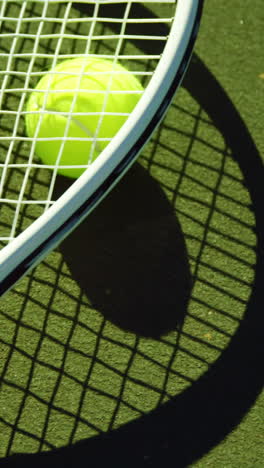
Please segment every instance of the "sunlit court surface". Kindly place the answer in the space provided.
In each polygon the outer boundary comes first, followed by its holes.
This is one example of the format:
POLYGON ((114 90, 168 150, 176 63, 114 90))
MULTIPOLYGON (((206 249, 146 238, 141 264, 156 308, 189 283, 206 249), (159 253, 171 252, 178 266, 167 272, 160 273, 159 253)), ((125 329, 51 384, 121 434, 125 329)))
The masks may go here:
MULTIPOLYGON (((74 466, 143 467, 261 467, 264 459, 263 438, 264 403, 263 396, 263 242, 264 156, 263 127, 264 61, 261 41, 264 17, 262 1, 210 0, 205 2, 198 36, 187 72, 163 119, 133 165, 107 196, 75 230, 0 299, 0 465, 11 467, 74 466)), ((70 2, 49 1, 42 28, 43 2, 5 2, 0 3, 0 70, 13 69, 15 73, 0 73, 1 98, 0 113, 0 179, 8 182, 2 190, 0 204, 0 234, 1 250, 18 233, 26 229, 75 183, 73 179, 57 173, 57 168, 44 167, 26 134, 23 110, 29 95, 27 91, 21 104, 21 88, 32 57, 29 53, 37 42, 35 68, 36 72, 26 89, 36 86, 41 73, 50 69, 49 54, 77 55, 86 52, 111 57, 119 46, 119 56, 136 56, 128 64, 146 89, 168 33, 174 2, 117 2, 110 7, 121 11, 125 4, 131 3, 130 15, 120 37, 120 21, 106 21, 110 6, 105 2, 92 25, 94 39, 87 45, 87 16, 94 14, 94 2, 71 5, 71 19, 63 24, 59 19, 68 17, 70 2), (140 18, 150 18, 158 40, 146 40, 147 28, 140 18), (21 105, 21 117, 18 122, 13 111, 21 105), (64 26, 64 38, 58 47, 58 38, 64 26), (9 63, 10 50, 16 65, 9 63), (19 187, 26 182, 22 198, 19 187), (15 128, 17 138, 9 142, 15 128)))

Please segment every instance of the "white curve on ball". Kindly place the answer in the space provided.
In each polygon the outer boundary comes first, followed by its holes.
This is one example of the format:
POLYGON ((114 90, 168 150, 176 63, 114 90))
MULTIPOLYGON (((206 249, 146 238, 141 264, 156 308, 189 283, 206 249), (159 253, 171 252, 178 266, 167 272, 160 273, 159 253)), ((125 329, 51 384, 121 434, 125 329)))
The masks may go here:
MULTIPOLYGON (((87 136, 94 139, 95 137, 95 136, 89 129, 89 128, 84 125, 77 119, 72 116, 69 118, 82 130, 87 134, 87 136)), ((95 141, 95 150, 99 153, 101 153, 103 150, 98 142, 99 141, 95 141)), ((46 111, 57 112, 58 112, 58 110, 51 108, 46 108, 46 111)), ((62 115, 64 114, 62 113, 59 114, 66 119, 67 119, 66 115, 62 115)), ((42 110, 39 106, 38 109, 38 110, 42 110)))

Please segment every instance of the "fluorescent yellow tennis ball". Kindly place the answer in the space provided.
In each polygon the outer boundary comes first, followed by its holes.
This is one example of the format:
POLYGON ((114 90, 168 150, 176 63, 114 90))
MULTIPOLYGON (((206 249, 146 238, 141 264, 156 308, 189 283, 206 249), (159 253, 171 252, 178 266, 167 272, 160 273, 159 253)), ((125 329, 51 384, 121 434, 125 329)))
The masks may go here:
MULTIPOLYGON (((143 89, 138 79, 119 64, 114 64, 110 61, 97 58, 77 58, 62 62, 53 69, 53 73, 43 76, 30 96, 26 111, 43 111, 70 112, 77 89, 77 97, 73 109, 73 113, 82 113, 71 117, 68 133, 66 134, 68 116, 63 114, 55 114, 45 113, 41 118, 40 113, 26 114, 26 130, 29 137, 46 138, 62 137, 66 136, 82 139, 78 141, 69 140, 65 142, 59 161, 59 166, 72 165, 85 165, 94 160, 107 145, 108 141, 96 141, 96 145, 89 141, 81 140, 85 138, 91 138, 96 134, 97 138, 112 138, 126 121, 127 116, 117 115, 104 115, 102 119, 99 115, 84 115, 88 112, 97 112, 130 113, 138 102, 141 94, 111 93, 111 91, 142 91, 143 89), (91 91, 105 91, 110 89, 105 109, 105 92, 95 93, 91 91), (80 81, 80 75, 82 71, 91 75, 82 76, 80 81), (96 129, 100 120, 99 130, 96 129), (41 119, 38 130, 39 119, 41 119)), ((55 165, 59 156, 62 140, 44 141, 36 141, 35 152, 45 165, 55 165)), ((84 172, 85 168, 59 168, 58 172, 69 177, 77 178, 84 172)))

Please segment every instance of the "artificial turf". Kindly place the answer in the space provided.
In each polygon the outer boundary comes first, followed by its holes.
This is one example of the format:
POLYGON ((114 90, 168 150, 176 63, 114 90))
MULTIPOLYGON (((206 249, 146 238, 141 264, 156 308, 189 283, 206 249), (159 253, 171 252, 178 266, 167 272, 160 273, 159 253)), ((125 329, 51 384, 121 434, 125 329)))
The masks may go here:
MULTIPOLYGON (((139 160, 108 198, 64 243, 2 299, 0 307, 0 371, 1 379, 0 402, 0 456, 48 451, 124 427, 173 401, 179 410, 179 428, 175 411, 175 458, 170 466, 221 467, 262 467, 264 458, 263 438, 264 402, 260 393, 259 374, 263 373, 251 351, 260 335, 255 336, 250 314, 261 305, 249 303, 256 286, 256 265, 258 260, 257 197, 252 182, 251 158, 257 169, 259 158, 264 154, 263 133, 263 117, 264 61, 261 41, 264 17, 262 1, 211 0, 205 4, 201 28, 192 63, 182 87, 173 102, 164 121, 144 150, 139 160), (230 355, 236 373, 245 366, 245 380, 250 365, 251 372, 243 387, 235 387, 230 366, 230 383, 221 365, 235 340, 239 342, 240 330, 245 320, 249 323, 248 350, 236 351, 230 355), (208 375, 200 401, 199 425, 194 419, 197 390, 204 377, 208 375), (197 443, 188 439, 188 425, 184 426, 184 412, 192 425, 192 404, 194 425, 197 429, 197 443), (209 396, 219 398, 222 414, 221 419, 209 396), (202 413, 206 426, 211 405, 216 417, 210 419, 211 427, 203 428, 202 413), (211 394, 208 389, 220 382, 223 394, 220 400, 217 387, 211 394), (234 107, 238 111, 231 117, 229 113, 234 107), (221 382, 217 372, 224 374, 221 382)), ((40 189, 45 185, 45 173, 40 171, 37 182, 40 189)), ((165 444, 170 453, 173 436, 172 429, 165 444)), ((149 426, 143 427, 142 437, 149 438, 149 426)), ((167 467, 167 451, 163 455, 157 454, 167 467)), ((24 222, 31 219, 31 213, 25 213, 24 222)), ((61 191, 66 182, 62 178, 61 191)))

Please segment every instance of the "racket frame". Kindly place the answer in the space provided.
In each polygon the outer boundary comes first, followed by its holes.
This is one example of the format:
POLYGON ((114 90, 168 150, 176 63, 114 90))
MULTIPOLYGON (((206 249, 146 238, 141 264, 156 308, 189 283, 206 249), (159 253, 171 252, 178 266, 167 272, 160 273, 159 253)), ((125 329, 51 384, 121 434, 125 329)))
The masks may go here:
POLYGON ((175 16, 167 42, 154 74, 137 105, 121 129, 93 163, 67 190, 48 210, 37 219, 23 232, 0 251, 0 296, 6 292, 21 278, 35 266, 85 219, 88 214, 102 201, 128 170, 136 159, 163 117, 174 95, 181 83, 188 66, 198 31, 202 12, 203 0, 178 0, 175 16))

